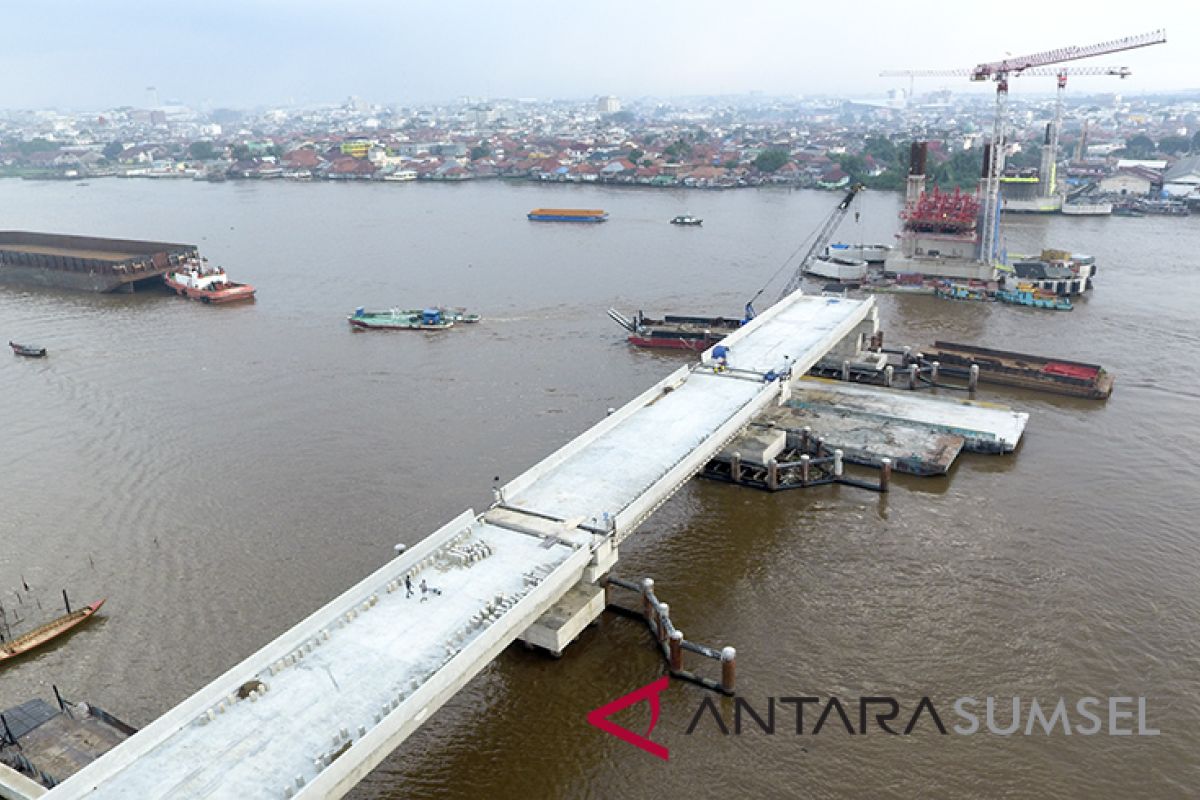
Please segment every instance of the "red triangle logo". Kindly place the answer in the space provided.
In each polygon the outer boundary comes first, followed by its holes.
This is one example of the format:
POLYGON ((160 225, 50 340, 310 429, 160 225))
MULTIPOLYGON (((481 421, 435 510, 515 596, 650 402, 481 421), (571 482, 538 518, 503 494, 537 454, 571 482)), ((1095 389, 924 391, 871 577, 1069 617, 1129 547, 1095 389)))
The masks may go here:
POLYGON ((669 760, 669 750, 664 746, 652 741, 648 737, 656 725, 660 714, 660 694, 669 686, 669 676, 665 676, 594 710, 587 715, 588 723, 665 761, 669 760), (609 719, 614 714, 643 700, 647 700, 650 704, 652 717, 649 728, 644 736, 618 725, 609 719))

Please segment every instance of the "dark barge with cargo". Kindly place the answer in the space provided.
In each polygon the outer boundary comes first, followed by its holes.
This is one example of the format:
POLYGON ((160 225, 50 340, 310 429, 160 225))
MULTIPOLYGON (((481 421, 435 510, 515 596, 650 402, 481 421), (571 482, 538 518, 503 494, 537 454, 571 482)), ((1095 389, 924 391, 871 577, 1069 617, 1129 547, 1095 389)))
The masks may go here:
POLYGON ((177 265, 199 257, 197 246, 186 244, 19 231, 0 231, 0 283, 6 284, 60 288, 101 293, 114 292, 133 292, 137 288, 162 285, 164 275, 177 265))

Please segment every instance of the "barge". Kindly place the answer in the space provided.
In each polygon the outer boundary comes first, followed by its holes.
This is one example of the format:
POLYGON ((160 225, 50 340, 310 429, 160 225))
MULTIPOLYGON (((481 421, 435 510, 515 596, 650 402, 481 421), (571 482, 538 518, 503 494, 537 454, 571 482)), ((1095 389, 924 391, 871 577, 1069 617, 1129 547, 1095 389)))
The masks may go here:
POLYGON ((527 213, 527 218, 532 221, 553 221, 598 223, 607 220, 608 216, 607 212, 599 209, 572 209, 538 208, 527 213))
POLYGON ((967 376, 973 364, 979 368, 979 380, 986 382, 1092 399, 1105 399, 1112 395, 1114 376, 1099 365, 1062 359, 1005 351, 936 340, 933 347, 924 351, 924 358, 938 361, 941 372, 950 375, 967 376))
POLYGON ((746 320, 732 318, 677 315, 666 315, 661 319, 647 318, 640 310, 631 320, 613 308, 606 313, 619 325, 629 331, 628 342, 635 346, 647 348, 681 349, 702 352, 716 344, 743 325, 746 320))
POLYGON ((0 283, 105 293, 112 292, 132 292, 138 287, 161 284, 165 275, 175 267, 199 256, 197 246, 186 244, 19 231, 0 231, 0 283))

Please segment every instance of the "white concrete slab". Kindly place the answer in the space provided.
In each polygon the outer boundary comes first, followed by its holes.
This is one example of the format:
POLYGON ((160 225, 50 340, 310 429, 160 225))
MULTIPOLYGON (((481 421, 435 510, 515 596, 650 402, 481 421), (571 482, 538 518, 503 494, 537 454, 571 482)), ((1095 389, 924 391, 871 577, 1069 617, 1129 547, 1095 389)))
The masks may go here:
POLYGON ((797 407, 832 408, 852 411, 856 416, 918 423, 939 431, 961 435, 967 440, 968 449, 1011 451, 1018 445, 1030 415, 1000 404, 932 396, 915 391, 877 388, 815 378, 804 378, 796 384, 790 404, 797 407))
POLYGON ((584 515, 590 524, 603 529, 605 514, 614 517, 649 488, 673 466, 702 444, 719 426, 765 390, 763 383, 696 372, 681 385, 618 426, 593 439, 586 448, 576 453, 522 491, 504 497, 506 504, 565 519, 577 515, 584 515))
MULTIPOLYGON (((749 324, 737 330, 721 342, 729 351, 729 367, 763 372, 783 369, 786 355, 795 375, 801 375, 809 369, 834 346, 850 333, 874 306, 874 298, 859 300, 813 296, 796 293, 773 306, 749 324)), ((711 349, 705 353, 705 358, 711 358, 711 349)))
MULTIPOLYGON (((320 778, 336 784, 345 769, 368 761, 346 753, 330 766, 320 760, 342 750, 360 747, 370 732, 424 721, 440 703, 431 701, 448 686, 455 691, 578 581, 591 552, 524 534, 474 522, 469 512, 421 544, 334 601, 108 754, 53 790, 51 797, 134 798, 282 798, 287 790, 320 798, 320 778), (460 564, 448 546, 469 524, 472 532, 453 549, 490 554, 473 563, 460 564), (236 699, 237 688, 251 678, 263 682, 268 690, 256 699, 236 699), (504 602, 477 625, 471 619, 500 598, 504 602), (408 596, 402 577, 414 570, 412 597, 408 596), (432 591, 421 594, 422 579, 432 591)), ((379 754, 379 760, 396 745, 392 744, 379 754)))

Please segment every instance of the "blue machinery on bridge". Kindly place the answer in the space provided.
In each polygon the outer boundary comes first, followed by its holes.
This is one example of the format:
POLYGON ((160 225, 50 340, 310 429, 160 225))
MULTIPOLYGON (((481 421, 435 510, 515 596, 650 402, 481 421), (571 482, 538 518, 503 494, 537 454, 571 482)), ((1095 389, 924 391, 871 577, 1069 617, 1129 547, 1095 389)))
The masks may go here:
MULTIPOLYGON (((725 339, 730 369, 717 370, 710 351, 695 365, 682 367, 497 491, 497 503, 481 514, 465 511, 48 793, 48 798, 325 798, 342 796, 516 638, 558 653, 605 609, 604 579, 616 563, 620 544, 651 514, 762 412, 790 398, 794 381, 827 354, 852 359, 878 329, 873 301, 808 297, 795 292, 725 339)), ((665 638, 672 671, 682 674, 683 639, 655 600, 651 616, 665 638)), ((692 645, 699 654, 723 660, 721 688, 733 690, 733 653, 692 645)))

